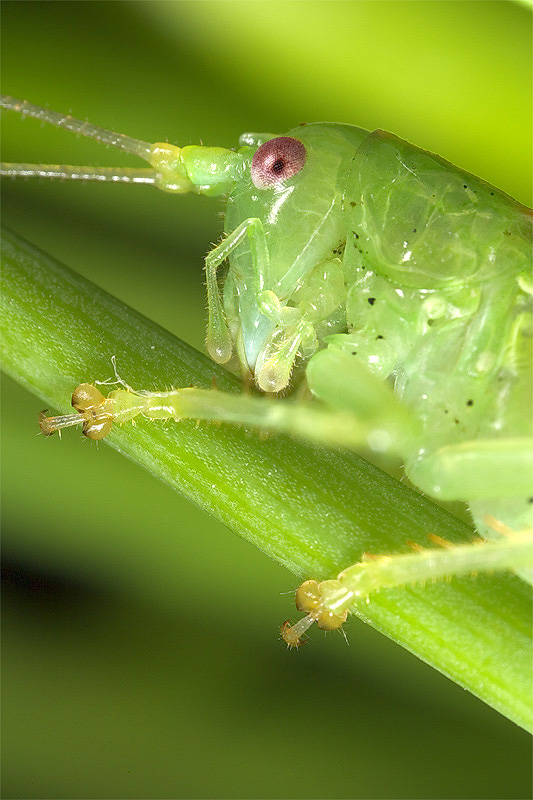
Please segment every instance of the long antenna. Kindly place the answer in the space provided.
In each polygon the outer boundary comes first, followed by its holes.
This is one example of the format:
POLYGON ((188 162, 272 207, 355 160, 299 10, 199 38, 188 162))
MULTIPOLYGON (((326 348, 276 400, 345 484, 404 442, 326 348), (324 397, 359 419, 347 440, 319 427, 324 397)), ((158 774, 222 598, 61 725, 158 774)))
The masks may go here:
POLYGON ((226 193, 231 190, 236 180, 240 178, 243 168, 243 154, 219 147, 187 146, 182 148, 168 143, 150 143, 108 130, 65 114, 59 113, 10 96, 0 95, 0 107, 17 112, 22 116, 28 116, 123 150, 147 161, 154 168, 117 168, 17 163, 0 163, 0 174, 9 177, 32 177, 146 184, 151 184, 164 191, 180 194, 190 192, 213 195, 226 193))
POLYGON ((20 177, 24 178, 37 177, 53 179, 104 182, 154 185, 157 181, 158 174, 156 170, 148 168, 93 167, 83 166, 55 165, 48 165, 21 163, 14 163, 2 162, 0 166, 0 176, 16 178, 20 177))
POLYGON ((92 124, 86 121, 79 120, 69 115, 59 113, 10 96, 0 95, 0 107, 18 112, 23 116, 29 116, 71 131, 77 134, 91 138, 105 144, 119 148, 129 153, 137 155, 146 160, 150 159, 152 148, 150 143, 108 130, 92 124))

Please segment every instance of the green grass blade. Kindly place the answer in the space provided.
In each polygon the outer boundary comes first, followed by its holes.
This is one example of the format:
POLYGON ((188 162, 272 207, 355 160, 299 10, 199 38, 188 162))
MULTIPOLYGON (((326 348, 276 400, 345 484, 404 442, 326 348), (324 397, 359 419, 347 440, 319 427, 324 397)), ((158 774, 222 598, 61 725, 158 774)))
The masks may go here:
MULTIPOLYGON (((279 436, 263 440, 253 432, 192 422, 159 424, 143 420, 113 431, 106 442, 185 495, 301 578, 327 579, 359 559, 362 552, 399 552, 407 539, 426 545, 429 531, 455 542, 470 538, 470 527, 354 454, 331 451, 279 436)), ((5 232, 2 242, 2 318, 3 369, 54 409, 68 413, 71 392, 78 383, 106 379, 112 374, 111 359, 114 355, 120 375, 135 388, 156 389, 193 384, 209 388, 214 376, 221 390, 240 392, 239 381, 161 328, 14 235, 5 232)), ((363 619, 524 727, 533 728, 531 693, 531 587, 509 574, 465 578, 431 586, 381 591, 364 609, 363 619)), ((265 586, 265 604, 270 600, 265 586)))

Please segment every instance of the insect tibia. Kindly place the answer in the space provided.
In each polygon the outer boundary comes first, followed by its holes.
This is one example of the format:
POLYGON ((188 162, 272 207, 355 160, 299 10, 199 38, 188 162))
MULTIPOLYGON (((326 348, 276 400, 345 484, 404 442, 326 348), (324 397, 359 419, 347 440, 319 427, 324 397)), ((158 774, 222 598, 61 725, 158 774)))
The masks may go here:
POLYGON ((494 542, 477 541, 468 544, 454 545, 438 537, 432 537, 432 541, 440 545, 442 549, 418 549, 413 553, 384 556, 369 556, 340 573, 336 579, 319 582, 312 580, 304 582, 296 592, 296 607, 308 615, 292 627, 282 626, 282 638, 291 646, 297 646, 301 636, 315 621, 320 629, 331 630, 341 627, 348 613, 374 593, 386 588, 408 586, 463 575, 475 575, 481 572, 509 570, 533 566, 533 537, 530 531, 523 531, 494 542))
POLYGON ((88 384, 81 384, 74 393, 72 403, 78 414, 58 417, 41 416, 41 431, 48 436, 63 428, 81 424, 84 434, 90 438, 99 439, 106 436, 114 423, 122 423, 140 416, 156 420, 171 419, 177 422, 187 419, 255 428, 261 432, 285 433, 332 445, 356 447, 362 445, 375 449, 374 442, 375 426, 373 422, 360 422, 347 411, 332 412, 319 406, 303 405, 291 401, 274 403, 271 398, 192 387, 179 388, 161 392, 135 391, 126 386, 113 391, 105 398, 98 389, 88 384))
POLYGON ((407 586, 448 577, 467 575, 481 572, 500 571, 529 565, 533 563, 533 537, 530 531, 515 533, 509 538, 491 542, 476 540, 471 543, 455 545, 432 535, 432 541, 440 545, 441 549, 431 548, 412 553, 383 556, 363 561, 341 572, 336 581, 339 585, 336 598, 334 588, 324 587, 329 598, 328 605, 333 609, 344 608, 352 601, 363 598, 383 588, 407 586))

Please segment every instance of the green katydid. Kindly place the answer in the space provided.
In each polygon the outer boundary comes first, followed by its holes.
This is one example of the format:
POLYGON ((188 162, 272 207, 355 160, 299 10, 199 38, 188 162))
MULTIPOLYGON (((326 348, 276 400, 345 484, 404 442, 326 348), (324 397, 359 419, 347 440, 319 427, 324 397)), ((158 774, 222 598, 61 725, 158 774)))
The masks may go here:
MULTIPOLYGON (((442 551, 398 557, 386 570, 371 566, 342 572, 342 606, 330 581, 300 593, 299 607, 323 628, 339 627, 350 605, 384 586, 483 569, 518 569, 525 578, 532 561, 531 544, 524 543, 533 518, 533 434, 532 379, 533 306, 531 211, 490 185, 435 156, 382 131, 371 132, 349 125, 329 123, 304 124, 283 135, 244 133, 238 149, 147 143, 5 96, 0 105, 137 154, 151 165, 148 169, 2 164, 2 175, 148 183, 170 193, 226 194, 225 238, 206 257, 208 308, 207 348, 214 361, 234 365, 264 393, 286 393, 299 384, 307 386, 315 402, 306 404, 287 398, 273 404, 256 395, 233 395, 191 388, 159 392, 132 391, 125 383, 106 397, 87 383, 77 388, 72 399, 77 414, 41 418, 41 429, 46 435, 79 423, 89 438, 102 439, 114 424, 136 417, 206 419, 294 433, 328 445, 396 452, 404 459, 406 474, 417 487, 436 499, 467 501, 480 536, 495 542, 457 548, 453 556, 442 551), (218 271, 228 262, 229 268, 221 291, 218 271), (360 592, 361 574, 374 576, 360 592)), ((286 642, 299 644, 301 629, 283 629, 286 642)))

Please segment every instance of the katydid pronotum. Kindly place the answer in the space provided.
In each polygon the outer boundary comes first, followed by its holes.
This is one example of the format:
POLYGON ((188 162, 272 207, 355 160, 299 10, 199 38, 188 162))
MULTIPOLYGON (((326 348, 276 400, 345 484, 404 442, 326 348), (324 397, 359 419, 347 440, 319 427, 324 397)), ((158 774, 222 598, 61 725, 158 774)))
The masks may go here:
POLYGON ((533 303, 531 211, 487 183, 390 134, 343 124, 319 123, 301 125, 283 135, 245 133, 240 138, 238 149, 146 143, 10 97, 2 97, 1 106, 118 147, 149 162, 150 168, 96 168, 3 163, 2 175, 151 184, 167 192, 227 196, 224 239, 205 258, 208 306, 207 348, 213 360, 235 366, 264 393, 285 393, 306 384, 315 402, 303 405, 283 399, 267 404, 262 397, 186 388, 160 392, 133 391, 125 382, 105 398, 97 388, 84 383, 73 392, 74 415, 41 418, 41 429, 46 435, 80 423, 89 439, 102 439, 114 425, 137 417, 211 420, 293 433, 324 444, 397 453, 404 461, 406 474, 417 487, 435 499, 467 501, 482 543, 440 548, 364 561, 343 571, 336 581, 306 582, 297 592, 297 606, 308 615, 292 628, 285 624, 281 632, 288 645, 299 645, 303 631, 315 621, 323 630, 340 627, 350 609, 380 588, 482 570, 515 569, 527 579, 532 565, 533 469, 532 355, 533 303), (218 273, 227 262, 228 270, 222 289, 218 273))

